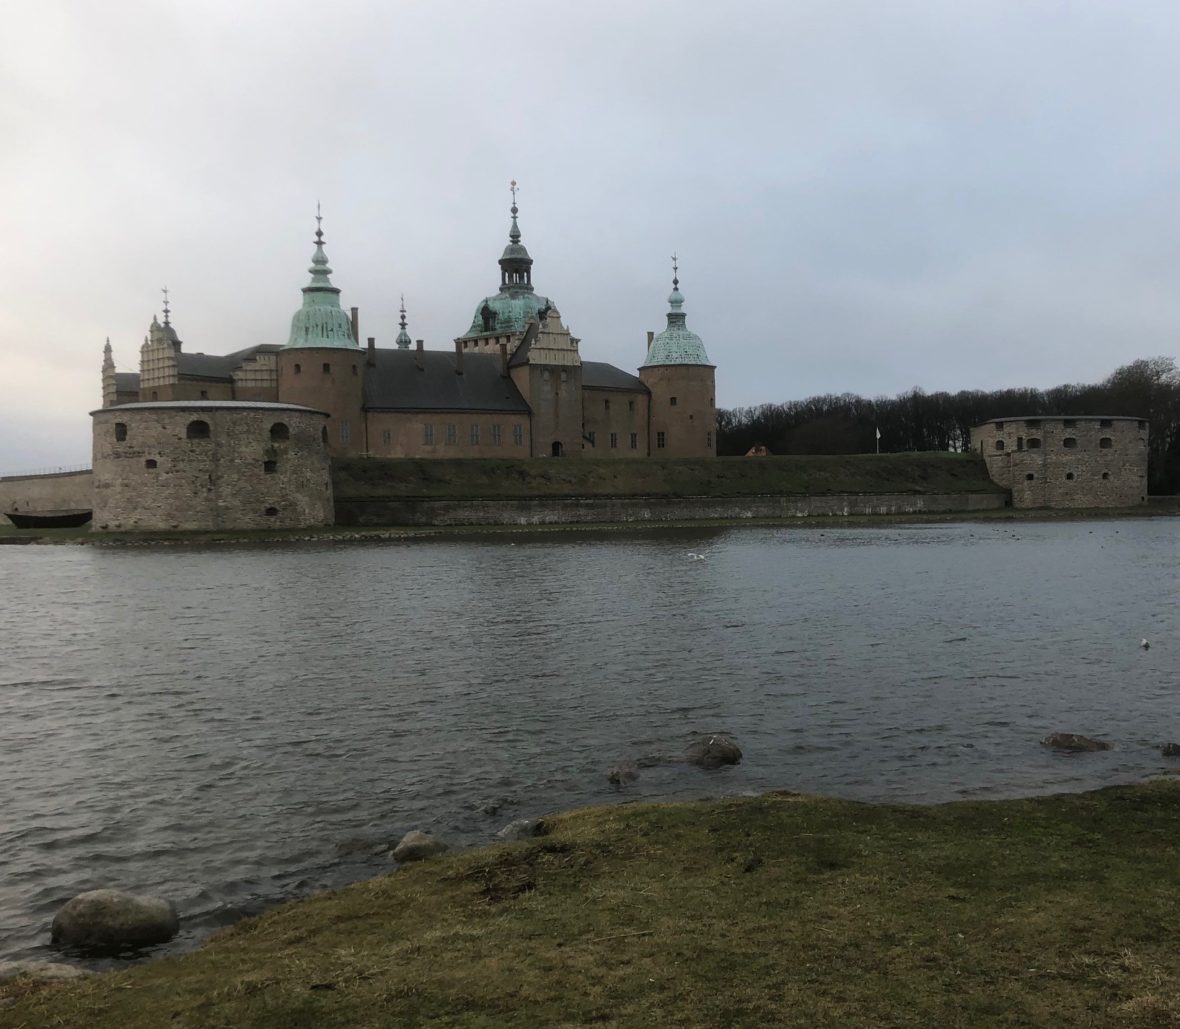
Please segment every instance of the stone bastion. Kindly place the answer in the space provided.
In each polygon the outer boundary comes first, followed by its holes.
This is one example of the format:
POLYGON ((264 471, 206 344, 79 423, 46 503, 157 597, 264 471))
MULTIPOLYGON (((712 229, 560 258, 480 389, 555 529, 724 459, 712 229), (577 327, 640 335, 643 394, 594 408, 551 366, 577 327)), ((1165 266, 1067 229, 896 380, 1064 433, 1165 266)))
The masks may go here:
POLYGON ((984 457, 991 479, 1011 491, 1014 508, 1124 508, 1147 503, 1148 421, 1136 417, 1075 416, 1006 417, 992 420, 970 430, 972 447, 984 457))
POLYGON ((293 528, 332 525, 334 518, 325 412, 282 403, 218 401, 178 401, 127 404, 93 411, 93 526, 94 531, 175 530, 227 530, 293 528))

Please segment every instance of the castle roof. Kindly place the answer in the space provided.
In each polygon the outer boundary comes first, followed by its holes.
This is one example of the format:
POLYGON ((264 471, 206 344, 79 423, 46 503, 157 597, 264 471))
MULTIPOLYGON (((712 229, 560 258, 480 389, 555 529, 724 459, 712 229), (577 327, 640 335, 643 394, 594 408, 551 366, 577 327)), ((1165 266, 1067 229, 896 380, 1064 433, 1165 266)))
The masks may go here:
POLYGON ((643 367, 670 365, 697 365, 713 367, 709 360, 701 338, 686 327, 686 316, 683 310, 684 298, 678 287, 677 267, 674 263, 673 290, 668 299, 670 308, 667 314, 667 327, 653 338, 643 367))
POLYGON ((357 349, 357 342, 353 337, 351 320, 339 305, 339 289, 330 283, 331 270, 323 246, 323 234, 320 226, 321 218, 317 205, 316 247, 310 268, 311 280, 302 290, 303 300, 302 307, 293 315, 287 346, 292 348, 323 347, 357 349))
POLYGON ((502 360, 499 354, 464 353, 462 357, 462 374, 457 371, 457 354, 446 351, 374 350, 375 366, 365 370, 363 405, 367 410, 423 410, 496 411, 524 415, 529 413, 528 405, 511 379, 502 374, 502 360))
POLYGON ((591 389, 648 392, 647 388, 639 378, 607 363, 583 360, 581 364, 583 388, 591 389))

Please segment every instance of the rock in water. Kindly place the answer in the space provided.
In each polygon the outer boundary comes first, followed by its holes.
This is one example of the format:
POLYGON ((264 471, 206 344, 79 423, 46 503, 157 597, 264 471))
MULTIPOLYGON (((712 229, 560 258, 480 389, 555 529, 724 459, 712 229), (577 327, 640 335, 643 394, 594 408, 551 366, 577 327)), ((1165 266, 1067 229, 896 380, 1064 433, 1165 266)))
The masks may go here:
POLYGON ((163 943, 173 939, 179 928, 179 919, 174 906, 168 901, 159 897, 140 896, 113 889, 101 889, 82 893, 65 904, 56 914, 51 925, 51 936, 54 943, 89 950, 114 951, 163 943))
POLYGON ((1180 757, 1180 744, 1170 742, 1165 744, 1160 748, 1162 756, 1169 757, 1180 757))
POLYGON ((634 762, 627 761, 611 767, 608 772, 607 778, 611 784, 620 785, 636 781, 639 776, 639 765, 634 762))
POLYGON ((426 833, 414 830, 406 833, 390 855, 395 862, 402 863, 425 860, 438 855, 449 849, 446 843, 426 833))
POLYGON ((514 841, 532 838, 543 834, 543 824, 541 819, 522 818, 512 821, 496 833, 497 839, 514 841))
POLYGON ((715 769, 724 765, 736 765, 742 760, 742 752, 735 742, 727 736, 716 734, 708 736, 704 736, 690 744, 685 750, 685 760, 689 763, 705 769, 715 769))
POLYGON ((1111 744, 1105 741, 1094 739, 1083 735, 1059 732, 1050 734, 1040 740, 1040 744, 1063 752, 1074 753, 1104 751, 1111 749, 1111 744))

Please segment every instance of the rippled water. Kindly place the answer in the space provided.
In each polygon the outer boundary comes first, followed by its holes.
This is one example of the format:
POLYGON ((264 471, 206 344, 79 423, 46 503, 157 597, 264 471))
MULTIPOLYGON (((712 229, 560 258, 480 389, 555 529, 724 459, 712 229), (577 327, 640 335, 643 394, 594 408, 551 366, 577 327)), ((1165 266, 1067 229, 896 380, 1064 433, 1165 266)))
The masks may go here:
POLYGON ((1153 746, 1180 737, 1180 520, 1133 521, 558 534, 391 543, 208 548, 11 547, 0 550, 0 859, 0 956, 47 956, 48 924, 59 904, 81 890, 110 885, 172 897, 183 917, 178 949, 278 899, 382 872, 390 844, 411 828, 430 829, 459 844, 483 841, 513 818, 596 802, 789 788, 866 799, 926 801, 1072 790, 1137 779, 1169 766, 1153 746), (742 765, 709 773, 678 764, 655 767, 621 790, 606 783, 605 770, 618 760, 680 751, 693 732, 732 732, 746 752, 742 765), (1055 729, 1108 735, 1118 746, 1108 753, 1062 758, 1037 745, 1040 735, 1055 729))

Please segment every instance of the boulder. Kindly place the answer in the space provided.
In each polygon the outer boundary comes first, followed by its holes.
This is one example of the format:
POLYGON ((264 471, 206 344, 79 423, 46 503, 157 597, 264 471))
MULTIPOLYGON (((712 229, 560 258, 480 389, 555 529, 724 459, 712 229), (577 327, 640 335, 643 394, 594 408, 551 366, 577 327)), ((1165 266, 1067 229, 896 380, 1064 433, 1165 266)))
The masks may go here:
POLYGON ((742 752, 735 742, 728 737, 720 734, 704 736, 690 744, 686 749, 684 757, 687 762, 705 769, 715 769, 725 765, 736 765, 742 760, 742 752))
POLYGON ((1180 744, 1170 742, 1165 744, 1160 748, 1162 756, 1167 757, 1180 757, 1180 744))
POLYGON ((496 833, 497 838, 502 840, 513 841, 532 838, 543 834, 543 824, 540 819, 530 818, 522 818, 510 822, 496 833))
POLYGON ((1075 753, 1103 751, 1111 749, 1111 744, 1105 741, 1095 739, 1082 735, 1070 733, 1057 732, 1049 734, 1040 740, 1040 744, 1062 752, 1075 753))
POLYGON ((92 976, 94 972, 68 964, 35 960, 0 961, 0 984, 21 976, 40 981, 67 981, 92 976))
POLYGON ((406 833, 391 854, 392 859, 399 863, 404 863, 425 860, 438 855, 449 849, 446 843, 426 833, 416 830, 406 833))
POLYGON ((607 777, 610 784, 620 785, 636 781, 639 776, 639 767, 636 762, 626 761, 611 767, 608 771, 607 777))
POLYGON ((88 950, 114 951, 163 943, 173 939, 179 928, 179 919, 174 906, 167 900, 156 897, 135 895, 114 889, 100 889, 82 893, 65 904, 56 914, 51 924, 51 935, 53 943, 88 950))

